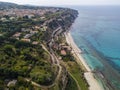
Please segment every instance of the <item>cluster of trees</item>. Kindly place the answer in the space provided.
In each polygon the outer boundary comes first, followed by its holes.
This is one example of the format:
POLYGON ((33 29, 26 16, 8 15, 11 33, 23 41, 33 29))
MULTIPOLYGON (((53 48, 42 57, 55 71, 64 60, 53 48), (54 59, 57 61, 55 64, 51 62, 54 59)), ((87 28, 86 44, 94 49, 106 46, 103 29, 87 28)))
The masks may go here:
POLYGON ((68 61, 74 61, 76 59, 70 54, 66 54, 68 55, 62 56, 63 61, 67 62, 68 61))
MULTIPOLYGON (((17 18, 17 16, 15 20, 0 21, 0 41, 1 43, 0 44, 2 44, 6 42, 7 41, 8 42, 12 42, 10 40, 12 39, 10 39, 12 36, 13 35, 17 32, 21 32, 22 34, 21 34, 20 38, 24 36, 21 36, 26 34, 28 33, 22 32, 21 31, 22 28, 29 28, 33 29, 33 26, 38 25, 42 25, 44 22, 44 20, 39 19, 40 17, 41 16, 37 17, 33 17, 35 18, 39 18, 37 19, 39 20, 35 21, 32 19, 27 18, 27 16, 23 17, 21 17, 17 18)), ((33 38, 32 36, 32 40, 36 40, 36 36, 37 38, 37 42, 39 39, 41 41, 42 34, 45 32, 39 32, 39 35, 35 35, 33 38)), ((4 16, 5 17, 10 18, 10 16, 6 16, 8 15, 4 16)))
MULTIPOLYGON (((32 19, 30 19, 26 16, 22 18, 16 18, 15 20, 11 20, 3 21, 5 22, 0 21, 0 33, 4 34, 1 36, 0 37, 0 90, 5 90, 3 89, 7 86, 6 85, 4 82, 7 78, 9 80, 16 79, 17 81, 17 82, 16 86, 8 87, 12 90, 17 89, 17 90, 21 89, 26 90, 24 89, 35 90, 32 88, 34 88, 31 84, 31 83, 26 82, 24 78, 31 78, 31 80, 43 85, 48 85, 52 83, 55 76, 55 72, 49 61, 50 61, 50 57, 47 52, 43 50, 43 48, 39 45, 34 45, 30 43, 16 40, 11 38, 16 32, 21 32, 21 28, 31 28, 35 25, 39 25, 43 24, 45 20, 40 20, 40 17, 34 18, 39 20, 35 21, 32 19)), ((70 26, 73 21, 75 17, 73 11, 67 9, 68 11, 65 9, 60 8, 59 12, 48 14, 45 15, 49 18, 45 19, 48 20, 52 18, 54 18, 55 19, 51 22, 47 24, 48 28, 47 31, 43 32, 40 32, 32 37, 32 40, 43 41, 48 41, 50 38, 53 31, 54 30, 59 26, 60 26, 64 29, 66 27, 70 26), (63 17, 67 17, 59 21, 57 20, 60 19, 63 17)), ((38 9, 41 7, 34 7, 28 6, 30 7, 24 6, 20 6, 18 7, 21 8, 38 9)), ((72 61, 72 57, 70 55, 66 55, 68 56, 64 57, 65 60, 71 59, 72 61)), ((6 7, 13 7, 10 2, 9 5, 6 7)), ((9 16, 5 16, 5 18, 9 19, 9 16)), ((15 5, 15 8, 19 6, 15 5)), ((43 7, 43 9, 47 9, 45 8, 43 7)), ((1 2, 0 4, 1 6, 1 2)))
POLYGON ((49 62, 50 57, 49 57, 48 53, 44 51, 40 45, 33 45, 29 43, 21 41, 16 41, 12 42, 8 44, 8 43, 0 46, 0 76, 2 81, 4 82, 5 79, 16 79, 20 76, 30 78, 34 81, 39 83, 40 84, 48 85, 49 84, 53 81, 54 72, 49 62))
MULTIPOLYGON (((41 89, 32 85, 31 82, 24 81, 26 80, 22 77, 20 75, 17 79, 17 81, 16 85, 10 85, 9 88, 8 86, 9 90, 35 90, 38 89, 36 90, 41 90, 41 89)), ((2 87, 1 90, 3 90, 2 87)))

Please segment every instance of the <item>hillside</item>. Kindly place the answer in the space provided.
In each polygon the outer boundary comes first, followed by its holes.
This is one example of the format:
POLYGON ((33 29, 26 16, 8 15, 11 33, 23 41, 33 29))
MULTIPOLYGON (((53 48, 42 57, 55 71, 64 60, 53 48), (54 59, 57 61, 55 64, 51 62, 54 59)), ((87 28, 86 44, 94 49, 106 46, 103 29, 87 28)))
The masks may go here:
POLYGON ((0 8, 2 9, 6 9, 15 8, 19 5, 12 3, 4 2, 0 2, 0 8))
POLYGON ((79 13, 75 10, 67 8, 51 7, 40 7, 20 5, 15 4, 11 3, 0 2, 0 9, 1 7, 0 14, 0 78, 0 90, 8 89, 11 90, 26 90, 24 89, 33 90, 63 90, 68 89, 71 85, 71 90, 75 90, 81 87, 82 86, 79 86, 75 79, 73 71, 70 67, 69 65, 76 65, 75 70, 79 72, 75 74, 80 76, 80 85, 84 86, 85 90, 86 90, 87 86, 85 79, 83 77, 83 72, 79 67, 75 61, 75 59, 72 54, 70 48, 66 42, 65 39, 64 33, 67 32, 76 18, 78 14, 79 13))

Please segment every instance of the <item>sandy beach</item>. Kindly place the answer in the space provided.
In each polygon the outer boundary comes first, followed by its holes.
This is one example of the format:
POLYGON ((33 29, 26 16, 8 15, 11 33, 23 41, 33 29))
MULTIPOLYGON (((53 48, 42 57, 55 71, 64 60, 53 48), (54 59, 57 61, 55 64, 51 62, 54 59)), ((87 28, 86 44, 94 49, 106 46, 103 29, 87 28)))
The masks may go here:
POLYGON ((88 65, 85 61, 81 54, 82 51, 78 48, 73 39, 70 33, 71 32, 66 32, 68 33, 65 33, 67 43, 72 47, 72 51, 74 55, 77 59, 77 61, 76 59, 77 63, 81 65, 82 63, 82 65, 86 70, 85 74, 84 72, 84 77, 85 77, 89 85, 90 85, 89 90, 104 90, 102 86, 101 87, 99 83, 94 77, 94 73, 93 75, 92 71, 88 65))

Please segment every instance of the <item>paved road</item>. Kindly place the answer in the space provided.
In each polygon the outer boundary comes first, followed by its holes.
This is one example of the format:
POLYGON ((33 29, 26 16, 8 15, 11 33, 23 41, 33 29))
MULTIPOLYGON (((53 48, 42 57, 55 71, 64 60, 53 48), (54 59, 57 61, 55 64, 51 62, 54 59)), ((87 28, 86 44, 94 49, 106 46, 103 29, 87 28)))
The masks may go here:
POLYGON ((62 66, 60 64, 59 60, 56 55, 55 55, 53 50, 52 47, 52 46, 54 42, 54 37, 57 33, 58 36, 59 32, 60 34, 62 30, 61 27, 59 27, 55 30, 54 30, 51 37, 52 37, 50 41, 49 42, 49 46, 50 52, 42 43, 41 45, 45 51, 47 51, 50 56, 51 56, 52 64, 58 66, 58 73, 56 77, 54 82, 50 85, 47 86, 41 85, 33 81, 29 80, 31 79, 25 78, 25 80, 29 82, 30 81, 31 81, 32 84, 38 87, 45 88, 49 88, 54 86, 59 79, 62 72, 62 66))

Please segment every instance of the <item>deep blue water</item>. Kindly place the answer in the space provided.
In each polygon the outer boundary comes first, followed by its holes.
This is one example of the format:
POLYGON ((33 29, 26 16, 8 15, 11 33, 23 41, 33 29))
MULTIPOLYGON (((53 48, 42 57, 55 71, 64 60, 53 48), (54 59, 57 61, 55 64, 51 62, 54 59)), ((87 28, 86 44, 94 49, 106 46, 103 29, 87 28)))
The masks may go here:
POLYGON ((76 44, 82 49, 84 53, 83 56, 86 60, 86 61, 91 68, 91 69, 96 70, 96 69, 102 72, 106 76, 109 83, 115 87, 115 90, 120 90, 120 6, 78 6, 77 7, 73 7, 79 11, 79 15, 72 27, 71 29, 71 33, 76 44))

